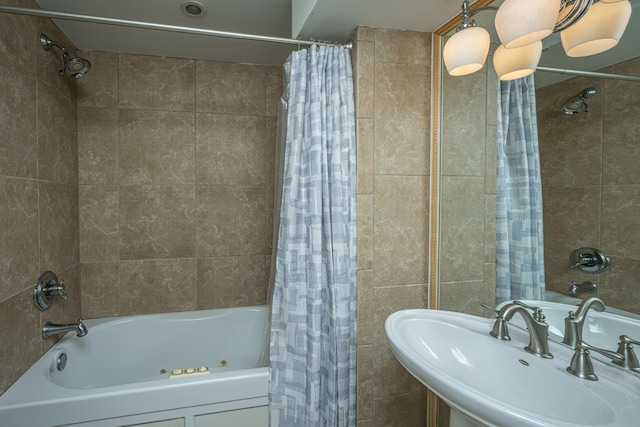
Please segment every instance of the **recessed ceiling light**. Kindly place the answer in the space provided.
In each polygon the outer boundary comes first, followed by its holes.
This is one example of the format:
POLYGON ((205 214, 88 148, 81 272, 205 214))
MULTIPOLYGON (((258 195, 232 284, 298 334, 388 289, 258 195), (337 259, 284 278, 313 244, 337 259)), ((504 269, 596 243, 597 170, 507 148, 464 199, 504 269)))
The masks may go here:
POLYGON ((182 12, 188 16, 193 17, 203 17, 206 13, 206 9, 204 5, 200 2, 191 0, 188 0, 181 3, 181 8, 182 12))

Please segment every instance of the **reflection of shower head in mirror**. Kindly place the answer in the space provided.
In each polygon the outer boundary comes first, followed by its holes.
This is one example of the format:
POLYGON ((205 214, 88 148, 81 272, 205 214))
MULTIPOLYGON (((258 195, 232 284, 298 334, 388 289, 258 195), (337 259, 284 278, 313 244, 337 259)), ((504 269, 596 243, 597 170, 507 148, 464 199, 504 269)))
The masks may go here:
POLYGON ((562 106, 562 113, 567 114, 588 113, 588 106, 584 100, 585 98, 589 98, 595 95, 597 89, 590 87, 585 89, 577 95, 566 102, 562 106))
POLYGON ((90 62, 87 60, 78 56, 76 52, 68 50, 58 43, 50 39, 46 34, 42 33, 40 36, 40 41, 43 49, 48 50, 54 45, 62 51, 64 63, 60 73, 69 77, 79 78, 85 75, 90 70, 91 66, 90 62))

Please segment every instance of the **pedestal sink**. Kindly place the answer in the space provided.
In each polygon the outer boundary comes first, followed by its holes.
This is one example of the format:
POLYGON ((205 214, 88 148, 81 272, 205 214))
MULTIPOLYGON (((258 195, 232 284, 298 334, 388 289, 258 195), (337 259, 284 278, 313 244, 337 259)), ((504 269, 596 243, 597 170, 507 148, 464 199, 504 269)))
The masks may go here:
POLYGON ((523 350, 529 341, 528 332, 511 327, 511 341, 501 341, 489 336, 493 320, 464 314, 437 310, 404 310, 391 314, 384 325, 394 355, 411 374, 454 408, 482 425, 491 426, 526 427, 559 426, 566 427, 589 426, 636 426, 640 419, 640 378, 601 363, 593 361, 600 381, 582 380, 566 372, 573 354, 570 348, 552 342, 549 346, 554 359, 542 359, 523 350))

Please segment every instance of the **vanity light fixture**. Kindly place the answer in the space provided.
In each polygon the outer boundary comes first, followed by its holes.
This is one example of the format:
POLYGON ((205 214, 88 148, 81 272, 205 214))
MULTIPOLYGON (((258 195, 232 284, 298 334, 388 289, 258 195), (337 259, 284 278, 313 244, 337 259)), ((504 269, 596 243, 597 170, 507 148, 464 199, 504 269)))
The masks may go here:
POLYGON ((560 32, 563 46, 568 56, 587 56, 603 52, 615 46, 620 39, 628 23, 632 9, 629 0, 505 0, 499 7, 489 6, 481 7, 469 12, 469 0, 462 0, 462 22, 456 29, 456 33, 446 41, 443 51, 443 60, 450 75, 459 76, 470 74, 482 68, 488 54, 489 38, 487 31, 477 25, 471 17, 480 11, 496 10, 495 27, 501 43, 494 56, 494 63, 498 76, 502 80, 510 80, 524 77, 534 72, 539 61, 542 49, 541 40, 553 32, 560 32))

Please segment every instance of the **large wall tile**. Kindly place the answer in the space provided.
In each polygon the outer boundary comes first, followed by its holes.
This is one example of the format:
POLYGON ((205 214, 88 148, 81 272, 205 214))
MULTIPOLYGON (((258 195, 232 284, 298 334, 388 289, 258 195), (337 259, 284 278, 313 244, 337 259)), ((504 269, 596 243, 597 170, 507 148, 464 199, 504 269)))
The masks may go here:
POLYGON ((166 185, 195 184, 195 119, 193 115, 185 112, 153 111, 121 109, 119 115, 119 153, 120 185, 131 185, 162 184, 166 185))
POLYGON ((78 186, 45 182, 40 181, 39 186, 39 216, 40 238, 40 267, 43 271, 50 270, 57 272, 77 264, 79 260, 78 210, 78 186))
POLYGON ((640 260, 640 240, 638 236, 638 223, 640 219, 640 185, 626 186, 609 186, 603 187, 602 202, 602 247, 606 249, 606 253, 632 259, 640 260))
POLYGON ((585 78, 575 78, 567 82, 563 87, 549 86, 537 91, 537 112, 540 162, 543 188, 550 185, 556 186, 572 186, 599 185, 602 181, 602 98, 598 96, 589 99, 589 114, 566 115, 562 113, 560 106, 585 88, 594 84, 592 80, 585 78))
POLYGON ((376 174, 421 175, 427 175, 429 170, 429 119, 430 115, 429 99, 430 95, 429 80, 429 68, 425 66, 384 63, 375 63, 375 146, 374 169, 376 174))
POLYGON ((228 115, 216 114, 198 114, 196 128, 197 153, 196 170, 197 184, 202 185, 265 185, 265 116, 228 115))
POLYGON ((195 256, 195 188, 190 186, 123 186, 120 190, 120 259, 180 258, 195 256))
POLYGON ((198 112, 206 112, 231 114, 265 115, 265 91, 266 79, 265 75, 267 68, 248 65, 208 61, 197 61, 196 68, 197 89, 196 94, 196 108, 198 112))
POLYGON ((374 356, 374 398, 391 396, 402 393, 421 390, 425 388, 403 368, 393 355, 384 332, 384 323, 388 316, 398 310, 414 308, 425 308, 427 303, 427 285, 408 285, 402 286, 375 288, 374 293, 375 312, 374 317, 374 340, 373 344, 374 356))
POLYGON ((427 418, 427 403, 426 394, 427 390, 424 386, 423 389, 415 392, 395 395, 395 396, 374 399, 374 414, 373 427, 423 427, 427 418))
POLYGON ((12 15, 4 15, 0 29, 0 57, 12 59, 0 62, 0 108, 0 174, 8 176, 15 176, 33 178, 37 177, 37 135, 35 131, 37 125, 36 118, 36 73, 24 71, 30 69, 35 61, 35 45, 31 28, 35 22, 35 18, 26 16, 12 15))
POLYGON ((442 101, 442 122, 446 124, 441 131, 442 140, 441 147, 441 174, 448 176, 456 175, 477 176, 484 176, 485 170, 486 104, 487 93, 486 84, 486 75, 483 71, 469 75, 458 77, 452 77, 444 72, 443 79, 443 86, 446 93, 442 101))
POLYGON ((375 46, 373 42, 358 42, 353 54, 355 55, 355 62, 359 72, 354 73, 354 89, 356 98, 355 102, 357 118, 374 118, 375 78, 375 46))
POLYGON ((119 272, 120 266, 118 262, 85 263, 84 261, 81 266, 82 300, 82 314, 87 318, 94 318, 118 316, 122 315, 121 298, 121 288, 119 272))
POLYGON ((377 175, 375 179, 374 200, 374 246, 375 286, 387 286, 427 282, 428 233, 428 178, 420 176, 395 176, 377 175))
POLYGON ((359 118, 357 121, 357 159, 356 163, 357 171, 357 194, 369 194, 373 193, 374 161, 374 137, 373 120, 368 118, 359 118))
POLYGON ((118 82, 119 108, 179 111, 194 111, 195 105, 195 60, 138 55, 118 54, 118 82))
POLYGON ((265 249, 265 214, 264 187, 259 186, 255 187, 199 186, 197 190, 197 253, 199 257, 263 254, 265 249))
POLYGON ((84 263, 115 261, 119 261, 119 224, 119 186, 82 185, 79 189, 79 217, 80 261, 84 263))
POLYGON ((148 313, 196 310, 196 267, 194 258, 182 259, 147 260, 120 262, 120 296, 123 315, 143 314, 148 313))
POLYGON ((357 353, 358 380, 357 391, 358 400, 357 405, 357 416, 358 420, 373 419, 373 386, 374 382, 373 367, 373 349, 371 345, 362 346, 358 346, 357 353))
POLYGON ((80 184, 118 184, 119 180, 118 153, 118 110, 114 108, 101 108, 85 107, 78 110, 78 121, 77 125, 78 143, 78 178, 80 184))
POLYGON ((484 226, 485 217, 484 212, 485 205, 484 186, 484 179, 480 177, 452 177, 446 176, 441 179, 441 195, 442 193, 440 227, 441 231, 440 252, 440 282, 450 282, 476 280, 483 280, 484 248, 485 237, 484 226))
POLYGON ((0 228, 2 232, 3 243, 0 247, 0 267, 3 273, 0 282, 0 301, 11 297, 34 283, 39 275, 38 266, 39 247, 38 200, 38 183, 30 180, 0 177, 0 228))
MULTIPOLYGON (((99 107, 115 109, 118 107, 118 54, 114 53, 91 51, 80 51, 78 55, 90 61, 92 66, 90 72, 78 80, 77 92, 78 98, 78 106, 81 107, 99 107)), ((78 110, 82 112, 82 108, 78 110)))
POLYGON ((0 302, 0 340, 3 344, 0 348, 0 358, 3 364, 3 373, 0 377, 0 391, 4 391, 26 371, 42 355, 40 345, 42 339, 40 329, 40 318, 39 313, 33 305, 33 292, 30 288, 0 302))
POLYGON ((431 60, 431 34, 422 32, 406 31, 401 31, 389 29, 377 28, 375 31, 375 59, 376 63, 380 63, 384 62, 421 65, 430 66, 431 60))
POLYGON ((265 259, 264 255, 251 255, 249 256, 205 258, 197 258, 197 309, 233 307, 258 305, 266 303, 267 291, 265 259), (242 288, 242 292, 237 291, 242 288))

